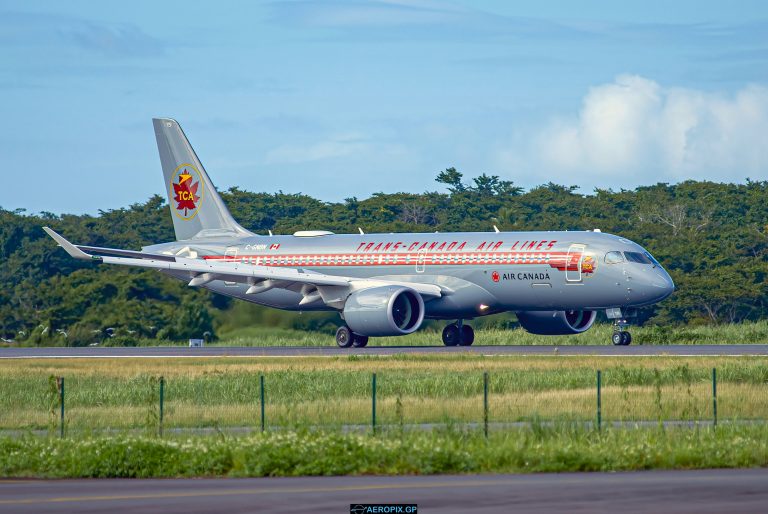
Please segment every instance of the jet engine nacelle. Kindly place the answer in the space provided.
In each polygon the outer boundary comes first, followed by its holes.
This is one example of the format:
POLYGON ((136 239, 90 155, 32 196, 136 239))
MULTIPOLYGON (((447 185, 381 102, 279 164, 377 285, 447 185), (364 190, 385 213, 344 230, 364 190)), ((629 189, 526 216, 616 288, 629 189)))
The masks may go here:
POLYGON ((415 331, 421 326, 425 312, 423 300, 418 292, 406 287, 393 285, 370 288, 354 292, 347 298, 343 311, 343 317, 346 323, 354 333, 366 336, 396 336, 409 334, 415 331))
POLYGON ((533 334, 546 335, 564 335, 581 333, 589 329, 593 324, 596 317, 596 311, 575 311, 531 311, 517 312, 516 314, 520 323, 525 330, 533 334))

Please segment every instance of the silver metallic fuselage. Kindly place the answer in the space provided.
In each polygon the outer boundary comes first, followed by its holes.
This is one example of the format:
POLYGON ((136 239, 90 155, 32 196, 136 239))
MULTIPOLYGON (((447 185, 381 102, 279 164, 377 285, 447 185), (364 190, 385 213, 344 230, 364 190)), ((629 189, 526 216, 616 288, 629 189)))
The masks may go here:
MULTIPOLYGON (((554 232, 354 234, 340 235, 313 232, 290 236, 263 236, 179 241, 145 247, 145 252, 251 265, 296 268, 331 275, 439 285, 450 293, 425 303, 425 317, 436 319, 467 319, 507 311, 591 310, 636 307, 656 303, 673 293, 674 285, 669 275, 657 262, 647 263, 630 262, 608 263, 605 258, 607 252, 646 252, 643 248, 631 241, 611 234, 587 231, 554 232)), ((335 310, 322 302, 300 305, 304 295, 299 291, 277 288, 254 294, 245 294, 249 284, 216 280, 202 286, 215 292, 276 308, 302 311, 335 310)), ((163 271, 169 275, 189 282, 190 276, 184 272, 163 271)))

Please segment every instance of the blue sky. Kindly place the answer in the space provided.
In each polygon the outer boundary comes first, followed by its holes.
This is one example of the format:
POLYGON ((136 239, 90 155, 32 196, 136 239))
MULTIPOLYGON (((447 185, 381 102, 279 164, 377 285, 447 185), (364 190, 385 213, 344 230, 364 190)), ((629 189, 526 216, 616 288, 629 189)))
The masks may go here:
POLYGON ((329 201, 384 192, 437 190, 436 172, 453 165, 470 177, 486 171, 527 187, 550 181, 581 186, 581 192, 701 178, 723 181, 766 180, 768 171, 768 3, 761 1, 528 2, 390 1, 180 2, 0 1, 0 208, 79 213, 123 207, 164 191, 151 122, 154 115, 177 118, 219 189, 235 186, 252 191, 304 193, 329 201))

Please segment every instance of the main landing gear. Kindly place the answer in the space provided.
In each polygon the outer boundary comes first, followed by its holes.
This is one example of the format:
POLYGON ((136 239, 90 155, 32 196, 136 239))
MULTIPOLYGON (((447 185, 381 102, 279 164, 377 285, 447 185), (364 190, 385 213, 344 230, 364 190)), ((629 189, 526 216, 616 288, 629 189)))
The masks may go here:
POLYGON ((359 348, 365 347, 368 343, 369 337, 353 333, 349 327, 344 325, 337 329, 336 336, 336 342, 339 347, 344 348, 354 347, 359 348))
POLYGON ((447 325, 442 332, 442 337, 443 343, 447 346, 470 346, 474 341, 474 331, 470 325, 463 324, 463 320, 458 320, 457 322, 447 325))
POLYGON ((616 320, 614 324, 614 330, 611 339, 613 345, 620 346, 624 346, 628 345, 632 342, 632 338, 630 332, 626 331, 627 324, 626 320, 620 319, 622 320, 616 320))

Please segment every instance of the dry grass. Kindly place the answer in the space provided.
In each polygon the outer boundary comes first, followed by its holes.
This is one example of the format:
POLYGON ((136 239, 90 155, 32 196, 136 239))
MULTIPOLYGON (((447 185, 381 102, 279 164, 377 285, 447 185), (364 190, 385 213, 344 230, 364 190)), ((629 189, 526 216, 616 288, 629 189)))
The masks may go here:
POLYGON ((289 358, 132 359, 0 360, 0 427, 6 429, 43 428, 56 424, 55 401, 47 379, 53 374, 67 379, 67 422, 70 429, 133 428, 150 427, 157 423, 158 401, 157 376, 166 377, 165 426, 172 427, 258 426, 259 420, 258 375, 266 376, 266 413, 268 425, 314 425, 369 424, 371 416, 371 371, 378 375, 377 417, 384 424, 482 420, 482 371, 490 373, 490 421, 515 421, 536 418, 594 420, 596 408, 595 369, 603 371, 603 418, 607 420, 710 419, 712 414, 710 371, 718 367, 719 415, 724 418, 768 419, 768 358, 756 357, 703 357, 699 358, 649 357, 638 358, 562 357, 403 356, 399 357, 289 358))
POLYGON ((32 375, 46 378, 51 375, 62 376, 100 376, 114 378, 125 378, 143 375, 173 377, 179 376, 194 377, 239 373, 261 374, 281 371, 310 372, 316 371, 353 372, 415 371, 476 372, 500 370, 507 371, 557 371, 581 369, 604 370, 624 368, 639 369, 663 369, 688 365, 693 370, 708 370, 725 364, 749 367, 768 366, 768 357, 742 356, 712 356, 692 357, 658 356, 636 357, 558 356, 553 352, 553 356, 534 356, 428 355, 319 357, 247 357, 177 358, 130 358, 36 359, 0 360, 0 377, 27 377, 32 375))

